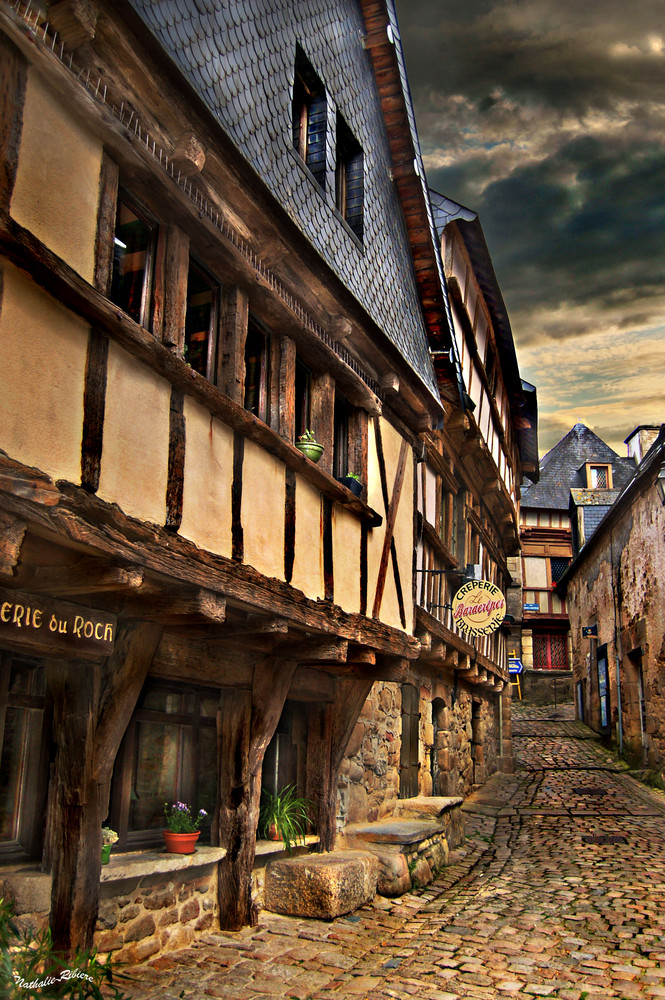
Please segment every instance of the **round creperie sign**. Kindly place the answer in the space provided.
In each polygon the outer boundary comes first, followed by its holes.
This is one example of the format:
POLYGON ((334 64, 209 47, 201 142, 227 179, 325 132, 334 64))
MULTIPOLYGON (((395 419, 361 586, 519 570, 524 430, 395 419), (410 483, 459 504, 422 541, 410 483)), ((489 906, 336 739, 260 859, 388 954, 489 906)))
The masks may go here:
POLYGON ((473 636, 488 635, 492 633, 499 627, 505 616, 506 601, 504 596, 496 585, 488 581, 471 581, 463 585, 454 596, 452 604, 454 622, 459 628, 473 636))

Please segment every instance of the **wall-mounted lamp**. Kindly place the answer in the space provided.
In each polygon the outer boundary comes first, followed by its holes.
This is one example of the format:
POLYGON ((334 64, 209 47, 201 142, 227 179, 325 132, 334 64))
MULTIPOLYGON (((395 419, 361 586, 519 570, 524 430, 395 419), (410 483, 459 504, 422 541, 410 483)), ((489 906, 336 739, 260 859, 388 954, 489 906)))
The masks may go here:
POLYGON ((656 487, 662 504, 665 505, 665 461, 660 468, 656 480, 656 487))

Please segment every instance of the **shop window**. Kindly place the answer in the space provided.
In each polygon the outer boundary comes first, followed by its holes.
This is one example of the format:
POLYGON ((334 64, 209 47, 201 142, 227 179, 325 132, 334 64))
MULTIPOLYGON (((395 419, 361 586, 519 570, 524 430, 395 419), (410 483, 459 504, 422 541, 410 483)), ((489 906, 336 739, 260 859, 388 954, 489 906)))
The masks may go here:
POLYGON ((122 192, 118 197, 114 243, 112 278, 110 298, 144 328, 150 327, 150 318, 154 256, 157 233, 157 225, 122 192))
POLYGON ((557 669, 564 670, 568 669, 566 643, 566 633, 540 634, 536 633, 533 637, 533 663, 534 669, 557 669))
POLYGON ((265 422, 269 424, 270 404, 270 334, 254 318, 250 317, 245 348, 245 382, 244 407, 265 422))
POLYGON ((217 782, 216 717, 219 693, 211 690, 153 683, 145 687, 124 738, 115 766, 112 793, 111 825, 120 833, 120 847, 141 847, 159 843, 164 825, 164 805, 183 800, 196 812, 204 808, 208 815, 201 828, 203 842, 210 839, 210 821, 215 807, 217 782))
POLYGON ((318 185, 325 191, 326 163, 327 106, 325 88, 299 46, 296 51, 295 74, 293 94, 292 117, 293 145, 311 172, 318 185))
POLYGON ((336 207, 356 236, 362 241, 363 237, 364 164, 363 150, 342 117, 338 113, 337 118, 336 141, 335 195, 336 199, 336 207))
POLYGON ((45 778, 48 768, 44 732, 45 688, 44 669, 40 661, 8 653, 0 653, 0 853, 21 856, 36 856, 40 853, 42 840, 45 793, 45 778))
POLYGON ((214 359, 219 291, 218 285, 194 262, 190 262, 187 292, 187 305, 185 325, 185 359, 192 369, 212 381, 214 373, 214 359))

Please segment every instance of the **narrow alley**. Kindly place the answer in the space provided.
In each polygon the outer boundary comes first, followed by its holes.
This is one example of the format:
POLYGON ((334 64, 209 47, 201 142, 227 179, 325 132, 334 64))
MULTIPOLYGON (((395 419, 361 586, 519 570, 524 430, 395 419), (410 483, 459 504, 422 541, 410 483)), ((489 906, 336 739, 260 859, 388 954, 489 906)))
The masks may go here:
POLYGON ((515 775, 495 775, 465 806, 468 841, 439 879, 425 889, 393 901, 381 899, 347 917, 327 923, 262 914, 259 926, 236 934, 206 934, 196 946, 132 971, 131 995, 138 1000, 158 995, 166 1000, 210 997, 243 1000, 272 996, 305 1000, 416 998, 422 1000, 491 1000, 496 997, 611 998, 665 998, 665 845, 663 841, 664 795, 630 779, 587 728, 573 719, 572 706, 545 709, 514 708, 514 745, 518 768, 515 775))

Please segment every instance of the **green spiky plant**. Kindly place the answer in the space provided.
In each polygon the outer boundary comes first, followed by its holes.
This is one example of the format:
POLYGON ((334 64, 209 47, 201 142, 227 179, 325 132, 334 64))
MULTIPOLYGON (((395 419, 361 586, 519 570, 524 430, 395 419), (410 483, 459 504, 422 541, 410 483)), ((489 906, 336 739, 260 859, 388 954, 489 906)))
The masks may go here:
POLYGON ((292 854, 292 844, 304 843, 313 805, 308 799, 298 796, 295 786, 291 784, 274 794, 263 790, 259 816, 259 836, 269 839, 272 826, 288 853, 292 854))
POLYGON ((44 998, 63 1000, 129 1000, 128 996, 113 980, 119 974, 117 964, 108 959, 104 964, 98 960, 96 949, 78 951, 70 958, 64 958, 54 952, 49 930, 40 931, 20 930, 14 918, 11 905, 0 898, 0 995, 8 1000, 36 1000, 44 998))

